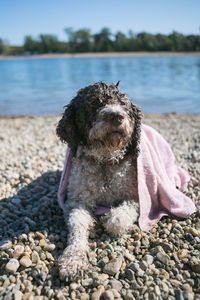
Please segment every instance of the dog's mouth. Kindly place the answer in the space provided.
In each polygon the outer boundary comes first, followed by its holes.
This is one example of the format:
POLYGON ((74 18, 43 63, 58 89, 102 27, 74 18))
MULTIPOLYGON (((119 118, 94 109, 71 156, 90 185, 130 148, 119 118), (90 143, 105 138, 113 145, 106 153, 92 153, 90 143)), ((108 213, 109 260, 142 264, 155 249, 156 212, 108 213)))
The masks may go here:
POLYGON ((121 134, 122 136, 122 132, 120 131, 114 130, 110 133, 113 134, 121 134))
POLYGON ((108 147, 119 148, 123 147, 126 137, 125 138, 125 133, 121 130, 114 130, 110 132, 109 132, 104 139, 105 145, 110 146, 108 147))
POLYGON ((108 135, 118 135, 124 137, 126 135, 124 130, 122 129, 115 129, 113 130, 109 132, 108 131, 108 135))

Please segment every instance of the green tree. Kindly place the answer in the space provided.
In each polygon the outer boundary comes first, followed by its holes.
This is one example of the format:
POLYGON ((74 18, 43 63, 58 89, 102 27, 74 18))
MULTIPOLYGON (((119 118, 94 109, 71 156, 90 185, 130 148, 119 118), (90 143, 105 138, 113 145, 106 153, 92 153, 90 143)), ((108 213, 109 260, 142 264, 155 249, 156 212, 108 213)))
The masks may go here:
POLYGON ((40 34, 39 39, 39 49, 40 53, 53 53, 58 52, 58 43, 59 45, 58 39, 55 35, 47 34, 40 34))
POLYGON ((4 46, 3 40, 1 38, 0 40, 0 54, 3 54, 4 46))
POLYGON ((94 43, 94 51, 97 52, 108 52, 113 51, 113 43, 111 39, 111 34, 110 29, 105 27, 105 28, 102 29, 100 33, 93 35, 94 43))
POLYGON ((24 51, 30 52, 32 54, 35 52, 39 52, 39 43, 35 40, 31 37, 33 36, 27 35, 29 36, 25 36, 24 43, 24 51))
POLYGON ((157 34, 155 35, 156 41, 156 49, 154 50, 161 51, 168 51, 172 50, 173 46, 173 44, 169 37, 163 34, 157 34))
POLYGON ((11 47, 10 47, 8 42, 6 40, 0 39, 0 54, 9 55, 11 54, 11 47))
POLYGON ((85 28, 74 31, 73 28, 69 27, 70 28, 66 28, 65 31, 68 37, 69 49, 70 52, 90 52, 91 50, 91 36, 90 29, 85 28))
POLYGON ((171 41, 172 45, 172 49, 170 50, 175 51, 184 51, 185 37, 184 35, 179 33, 175 31, 173 31, 172 34, 171 34, 168 36, 171 41))
POLYGON ((114 50, 117 51, 126 51, 128 50, 127 45, 127 39, 125 34, 119 31, 118 31, 115 36, 114 45, 114 50))
POLYGON ((135 45, 137 51, 155 51, 156 49, 156 39, 154 35, 144 32, 142 32, 138 34, 136 38, 135 45))

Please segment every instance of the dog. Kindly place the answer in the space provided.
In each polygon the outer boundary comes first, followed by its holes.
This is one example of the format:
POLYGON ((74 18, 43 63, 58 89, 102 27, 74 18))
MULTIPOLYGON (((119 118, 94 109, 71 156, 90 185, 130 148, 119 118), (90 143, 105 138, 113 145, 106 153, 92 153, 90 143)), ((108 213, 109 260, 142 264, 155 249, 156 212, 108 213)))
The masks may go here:
POLYGON ((67 198, 64 213, 68 231, 68 237, 67 246, 63 253, 58 260, 59 271, 61 279, 74 279, 80 277, 88 268, 88 238, 90 228, 97 222, 101 220, 106 231, 113 236, 119 236, 128 231, 138 218, 138 200, 137 183, 136 160, 139 153, 139 147, 141 123, 142 114, 140 108, 128 99, 126 95, 119 90, 118 83, 109 85, 103 82, 99 82, 79 90, 76 97, 67 105, 63 115, 56 128, 56 132, 61 141, 67 143, 71 150, 73 156, 68 185, 67 198), (97 218, 95 212, 102 207, 110 208, 108 212, 101 218, 97 218))

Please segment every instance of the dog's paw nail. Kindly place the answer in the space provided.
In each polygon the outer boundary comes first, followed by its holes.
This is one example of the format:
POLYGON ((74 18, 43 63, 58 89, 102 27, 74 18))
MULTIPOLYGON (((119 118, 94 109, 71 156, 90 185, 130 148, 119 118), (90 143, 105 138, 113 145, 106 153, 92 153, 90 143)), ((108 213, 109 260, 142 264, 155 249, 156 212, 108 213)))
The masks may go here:
POLYGON ((75 249, 75 250, 71 247, 67 247, 69 248, 66 248, 63 254, 58 260, 59 273, 61 280, 72 281, 78 278, 84 277, 83 276, 84 272, 87 270, 88 266, 88 261, 86 252, 79 250, 75 249))

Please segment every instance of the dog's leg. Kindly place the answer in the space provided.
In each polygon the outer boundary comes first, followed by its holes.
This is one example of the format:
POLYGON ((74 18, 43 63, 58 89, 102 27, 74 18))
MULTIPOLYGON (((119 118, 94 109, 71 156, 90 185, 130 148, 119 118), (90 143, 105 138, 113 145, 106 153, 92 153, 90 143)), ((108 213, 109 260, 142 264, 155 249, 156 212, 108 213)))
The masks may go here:
POLYGON ((82 208, 73 208, 67 215, 67 223, 69 232, 68 237, 68 245, 61 256, 59 257, 58 262, 59 271, 61 279, 71 280, 82 276, 84 271, 88 269, 88 260, 87 256, 88 250, 88 240, 89 228, 93 225, 94 221, 92 217, 88 211, 82 208))
POLYGON ((133 224, 138 218, 138 203, 134 202, 134 200, 130 201, 125 201, 119 206, 111 209, 110 213, 104 217, 103 218, 103 223, 105 228, 107 232, 115 236, 117 236, 122 234, 126 232, 131 228, 133 224))

